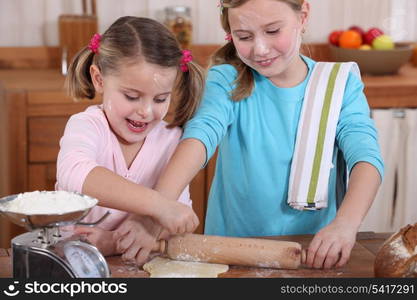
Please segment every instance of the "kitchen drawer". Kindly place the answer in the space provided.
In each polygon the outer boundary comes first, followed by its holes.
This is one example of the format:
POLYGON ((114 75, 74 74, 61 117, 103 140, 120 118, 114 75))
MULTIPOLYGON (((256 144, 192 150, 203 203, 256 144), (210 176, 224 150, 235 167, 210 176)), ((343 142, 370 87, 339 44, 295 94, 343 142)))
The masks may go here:
MULTIPOLYGON (((56 161, 59 149, 59 142, 64 132, 65 126, 70 116, 65 117, 32 117, 28 119, 28 124, 29 158, 29 163, 50 162, 54 162, 56 161)), ((167 115, 165 119, 168 122, 172 121, 173 117, 173 113, 171 110, 167 115)))
POLYGON ((59 149, 59 141, 62 136, 69 117, 50 117, 28 118, 28 138, 29 148, 28 155, 29 163, 38 162, 54 162, 56 161, 59 149))

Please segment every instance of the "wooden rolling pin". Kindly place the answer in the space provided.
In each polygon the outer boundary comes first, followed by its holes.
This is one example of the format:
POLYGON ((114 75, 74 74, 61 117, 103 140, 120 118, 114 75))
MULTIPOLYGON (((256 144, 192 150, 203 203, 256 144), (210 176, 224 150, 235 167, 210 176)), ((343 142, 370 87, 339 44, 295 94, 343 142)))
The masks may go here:
POLYGON ((167 255, 170 259, 186 261, 216 263, 222 264, 237 265, 259 267, 283 269, 295 269, 299 267, 302 259, 303 252, 300 244, 295 242, 281 241, 256 238, 247 238, 225 237, 195 234, 176 235, 166 241, 162 240, 157 243, 153 250, 167 255))

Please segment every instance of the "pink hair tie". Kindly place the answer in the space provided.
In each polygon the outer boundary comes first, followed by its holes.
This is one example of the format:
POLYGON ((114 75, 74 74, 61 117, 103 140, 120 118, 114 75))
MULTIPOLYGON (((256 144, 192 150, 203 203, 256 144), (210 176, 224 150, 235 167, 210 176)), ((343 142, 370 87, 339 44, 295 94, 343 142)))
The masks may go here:
POLYGON ((97 33, 95 34, 94 34, 89 43, 88 47, 92 52, 97 54, 100 46, 101 35, 97 33))
POLYGON ((232 35, 229 33, 228 32, 225 36, 225 40, 228 41, 232 41, 232 35))
POLYGON ((187 64, 193 60, 193 58, 190 50, 182 50, 182 56, 180 64, 181 71, 183 72, 187 72, 189 70, 187 64))

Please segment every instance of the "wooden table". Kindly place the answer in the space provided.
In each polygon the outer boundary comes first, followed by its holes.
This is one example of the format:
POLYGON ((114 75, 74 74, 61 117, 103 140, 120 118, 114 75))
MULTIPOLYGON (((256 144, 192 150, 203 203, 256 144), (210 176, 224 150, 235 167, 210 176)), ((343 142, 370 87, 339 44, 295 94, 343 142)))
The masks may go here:
MULTIPOLYGON (((261 277, 323 278, 327 278, 331 277, 336 278, 347 278, 374 277, 373 266, 376 253, 381 245, 391 234, 387 233, 362 232, 357 234, 357 241, 352 251, 350 260, 347 265, 342 268, 327 270, 319 270, 302 267, 296 270, 284 270, 261 268, 234 266, 230 266, 229 271, 220 275, 219 277, 240 278, 261 277)), ((106 259, 111 270, 112 277, 119 278, 138 278, 149 277, 146 272, 136 267, 124 264, 121 260, 120 256, 106 257, 106 259)), ((0 277, 12 277, 11 250, 0 249, 0 277)), ((311 235, 301 235, 297 236, 289 236, 271 237, 271 239, 294 241, 301 243, 303 247, 307 247, 313 236, 311 235)))

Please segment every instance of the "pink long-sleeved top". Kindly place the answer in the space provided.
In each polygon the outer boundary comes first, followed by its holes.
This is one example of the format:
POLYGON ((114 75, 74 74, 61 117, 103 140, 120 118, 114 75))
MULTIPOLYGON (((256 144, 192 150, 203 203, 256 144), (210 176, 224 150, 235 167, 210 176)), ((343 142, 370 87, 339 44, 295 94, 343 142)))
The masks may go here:
MULTIPOLYGON (((104 167, 133 182, 151 188, 155 186, 157 180, 173 153, 178 143, 182 133, 180 128, 166 129, 167 122, 162 121, 148 134, 142 147, 129 168, 127 166, 117 138, 110 128, 101 105, 94 105, 89 107, 83 112, 73 115, 67 123, 63 136, 60 141, 60 149, 57 161, 57 180, 55 190, 75 191, 81 193, 83 184, 87 176, 92 169, 98 166, 104 167)), ((114 230, 128 216, 127 212, 99 206, 95 206, 82 222, 95 222, 108 211, 112 213, 98 226, 106 230, 114 230)), ((191 203, 188 185, 181 195, 179 201, 191 207, 191 203)), ((103 190, 111 186, 102 186, 103 190)))

